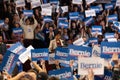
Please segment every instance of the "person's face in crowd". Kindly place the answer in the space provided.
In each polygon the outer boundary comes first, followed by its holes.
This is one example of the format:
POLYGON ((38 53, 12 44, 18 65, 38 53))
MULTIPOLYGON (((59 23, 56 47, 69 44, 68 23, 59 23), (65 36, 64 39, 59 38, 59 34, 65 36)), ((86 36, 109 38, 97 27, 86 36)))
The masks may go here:
POLYGON ((26 25, 30 25, 30 20, 28 18, 26 21, 26 25))
POLYGON ((9 18, 5 18, 5 21, 4 21, 7 25, 9 22, 9 18))
POLYGON ((60 33, 59 35, 58 33, 55 38, 57 39, 55 40, 59 40, 61 37, 60 33))
POLYGON ((15 23, 15 27, 18 28, 19 28, 20 24, 19 26, 19 23, 15 23))
POLYGON ((118 33, 114 33, 116 34, 114 35, 117 40, 119 38, 119 34, 118 33))
POLYGON ((103 27, 105 27, 105 22, 103 21, 101 21, 100 25, 103 27))
POLYGON ((0 55, 0 64, 1 64, 3 59, 3 55, 1 53, 0 55))
POLYGON ((76 12, 78 11, 78 7, 76 5, 74 8, 75 13, 76 12))
POLYGON ((46 23, 45 26, 47 28, 49 28, 49 23, 46 23))
POLYGON ((64 29, 64 33, 67 33, 69 31, 66 29, 64 29))
POLYGON ((72 24, 72 28, 76 28, 76 25, 74 21, 72 24))
POLYGON ((53 32, 53 27, 49 27, 49 31, 52 32, 53 32))

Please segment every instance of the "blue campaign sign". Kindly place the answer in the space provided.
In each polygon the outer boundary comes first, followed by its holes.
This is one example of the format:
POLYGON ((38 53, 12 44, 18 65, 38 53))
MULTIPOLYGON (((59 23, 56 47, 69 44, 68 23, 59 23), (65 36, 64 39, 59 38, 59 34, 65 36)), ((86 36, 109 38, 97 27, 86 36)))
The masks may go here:
POLYGON ((37 49, 31 50, 32 59, 33 61, 44 60, 49 60, 49 53, 48 48, 43 48, 41 49, 37 49))
POLYGON ((55 59, 58 60, 60 61, 58 62, 60 62, 62 66, 69 67, 69 60, 70 62, 69 53, 69 49, 67 48, 57 47, 55 53, 55 59))
POLYGON ((8 51, 10 51, 14 53, 14 54, 18 54, 19 55, 23 53, 25 50, 26 52, 26 48, 19 42, 18 42, 14 44, 9 48, 8 47, 8 51))
POLYGON ((3 26, 4 24, 4 20, 0 20, 0 26, 3 26))
POLYGON ((95 43, 93 44, 98 44, 98 38, 96 38, 92 37, 94 38, 89 38, 89 44, 95 43))
POLYGON ((80 12, 79 17, 78 19, 82 21, 83 21, 85 17, 83 13, 81 13, 80 12))
POLYGON ((44 16, 44 22, 52 22, 53 21, 51 17, 52 16, 44 16))
POLYGON ((101 11, 99 6, 91 6, 90 8, 94 10, 95 10, 96 13, 99 13, 101 11))
MULTIPOLYGON (((120 54, 120 47, 120 42, 101 42, 101 56, 102 58, 106 58, 107 59, 112 58, 112 54, 115 53, 116 53, 120 54)), ((119 54, 119 59, 120 57, 120 56, 119 54)))
POLYGON ((114 7, 115 6, 111 3, 107 4, 105 4, 104 7, 106 9, 113 9, 114 7))
POLYGON ((33 14, 33 10, 23 10, 23 14, 26 16, 32 16, 33 14))
POLYGON ((68 47, 70 50, 70 54, 69 52, 70 56, 70 59, 74 60, 78 60, 78 56, 85 57, 91 57, 92 53, 92 48, 90 47, 81 46, 69 45, 68 47))
POLYGON ((116 33, 105 33, 105 35, 104 35, 106 39, 110 38, 114 38, 115 37, 114 34, 116 33))
POLYGON ((51 5, 52 4, 56 4, 56 6, 59 2, 59 0, 50 0, 51 5))
POLYGON ((15 34, 19 34, 17 35, 22 34, 23 34, 23 29, 21 28, 13 28, 13 33, 15 34))
POLYGON ((67 68, 62 68, 58 70, 49 71, 49 73, 48 71, 49 76, 53 76, 57 77, 61 80, 74 80, 73 77, 73 73, 72 75, 71 68, 69 67, 65 67, 67 68))
POLYGON ((60 17, 59 16, 58 21, 66 21, 68 19, 65 17, 60 17))
POLYGON ((10 74, 12 74, 13 71, 15 67, 18 60, 18 55, 15 54, 9 51, 7 51, 4 56, 2 63, 0 66, 0 71, 6 70, 4 71, 6 71, 10 74))
POLYGON ((70 12, 69 15, 69 19, 71 20, 75 20, 79 19, 79 13, 77 12, 70 12))
POLYGON ((118 15, 114 14, 113 15, 109 15, 108 18, 108 22, 118 21, 118 15))
POLYGON ((102 33, 102 26, 99 26, 95 25, 93 26, 92 27, 92 34, 96 34, 96 33, 101 35, 102 33))
POLYGON ((89 18, 85 18, 84 21, 85 25, 88 26, 93 23, 94 23, 94 21, 93 17, 87 17, 89 18))
POLYGON ((59 24, 58 22, 59 27, 68 28, 68 25, 69 23, 65 21, 59 21, 59 24))

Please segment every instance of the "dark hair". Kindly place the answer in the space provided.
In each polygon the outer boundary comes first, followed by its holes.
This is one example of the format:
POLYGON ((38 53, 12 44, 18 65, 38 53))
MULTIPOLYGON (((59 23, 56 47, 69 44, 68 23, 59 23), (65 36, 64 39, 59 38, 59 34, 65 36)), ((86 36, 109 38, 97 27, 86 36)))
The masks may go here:
POLYGON ((41 72, 37 74, 37 80, 47 80, 48 78, 48 74, 44 72, 41 72))

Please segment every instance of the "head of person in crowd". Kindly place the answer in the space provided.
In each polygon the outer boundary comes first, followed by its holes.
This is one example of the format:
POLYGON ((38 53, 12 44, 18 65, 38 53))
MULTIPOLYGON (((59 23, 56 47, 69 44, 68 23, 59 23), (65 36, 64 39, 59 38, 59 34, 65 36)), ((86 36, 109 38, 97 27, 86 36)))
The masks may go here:
POLYGON ((19 28, 20 26, 19 22, 15 22, 14 25, 15 28, 19 28))
POLYGON ((9 18, 7 16, 4 21, 5 24, 9 24, 9 18))
POLYGON ((28 17, 25 21, 26 25, 30 25, 34 24, 34 21, 33 17, 28 17))
POLYGON ((54 76, 53 76, 48 79, 49 80, 60 80, 60 79, 54 76))

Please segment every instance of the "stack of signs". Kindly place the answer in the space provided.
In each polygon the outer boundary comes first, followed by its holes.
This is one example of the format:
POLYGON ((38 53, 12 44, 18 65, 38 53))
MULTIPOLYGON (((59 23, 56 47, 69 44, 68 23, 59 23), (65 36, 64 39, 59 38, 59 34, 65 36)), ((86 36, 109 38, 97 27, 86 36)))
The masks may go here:
POLYGON ((79 13, 77 12, 70 12, 69 15, 69 19, 72 20, 77 20, 79 17, 79 13))
POLYGON ((92 10, 85 10, 85 16, 88 17, 96 16, 96 14, 95 10, 91 9, 92 10))
POLYGON ((17 7, 24 7, 25 5, 25 1, 23 0, 17 0, 16 2, 15 0, 16 6, 17 7))
POLYGON ((79 56, 78 63, 78 74, 83 75, 88 75, 89 70, 92 69, 94 73, 94 75, 103 75, 104 73, 104 59, 102 59, 98 57, 84 58, 80 58, 79 56))
POLYGON ((66 48, 57 47, 56 50, 55 55, 55 59, 58 60, 60 61, 58 62, 60 62, 62 66, 67 67, 69 67, 69 60, 70 62, 69 54, 69 50, 70 49, 66 48))
POLYGON ((73 75, 70 67, 65 67, 67 68, 63 68, 58 70, 50 71, 48 72, 49 76, 50 76, 53 77, 51 76, 57 77, 61 80, 74 80, 73 77, 73 75))
POLYGON ((75 4, 82 4, 82 0, 72 0, 72 3, 75 4))
POLYGON ((115 14, 111 15, 110 15, 106 18, 108 18, 108 22, 118 21, 118 16, 115 14))
POLYGON ((120 6, 120 0, 117 0, 116 2, 116 6, 120 6))
POLYGON ((32 60, 32 61, 45 60, 49 60, 49 52, 47 48, 42 48, 44 49, 37 49, 31 50, 32 60))
POLYGON ((94 23, 94 21, 93 17, 87 17, 89 18, 85 18, 84 21, 85 25, 88 26, 93 23, 94 23))
POLYGON ((4 25, 4 20, 0 20, 0 27, 4 25))
MULTIPOLYGON (((120 47, 120 42, 102 42, 101 45, 101 56, 102 58, 106 58, 107 59, 112 58, 112 54, 115 53, 120 54, 120 47), (112 44, 112 45, 111 46, 111 44, 112 44)), ((120 56, 119 54, 119 59, 120 57, 120 56)))
POLYGON ((112 4, 105 4, 104 7, 105 9, 109 9, 109 10, 114 8, 114 5, 112 4))
POLYGON ((102 26, 98 26, 94 25, 96 26, 92 26, 92 35, 99 34, 97 35, 102 35, 102 26))
POLYGON ((31 5, 32 8, 35 8, 40 6, 41 4, 40 0, 32 0, 31 5))
POLYGON ((51 16, 52 14, 52 5, 51 7, 50 3, 46 3, 48 4, 42 4, 41 6, 42 10, 41 14, 47 16, 51 16))
POLYGON ((23 29, 21 28, 13 28, 13 32, 15 35, 19 35, 23 34, 23 29))
POLYGON ((5 55, 4 57, 1 65, 0 68, 1 71, 4 70, 8 72, 10 75, 12 73, 15 67, 18 60, 19 55, 21 55, 26 49, 23 47, 21 43, 17 42, 17 43, 13 45, 9 48, 8 49, 8 50, 5 55))
POLYGON ((90 4, 96 1, 97 0, 86 0, 86 3, 89 4, 90 4))
POLYGON ((33 10, 23 10, 23 14, 26 16, 30 17, 33 16, 33 10))
POLYGON ((13 71, 15 67, 18 60, 18 55, 15 54, 9 51, 8 50, 4 56, 2 63, 0 66, 0 71, 3 71, 4 70, 10 74, 12 74, 13 71))

